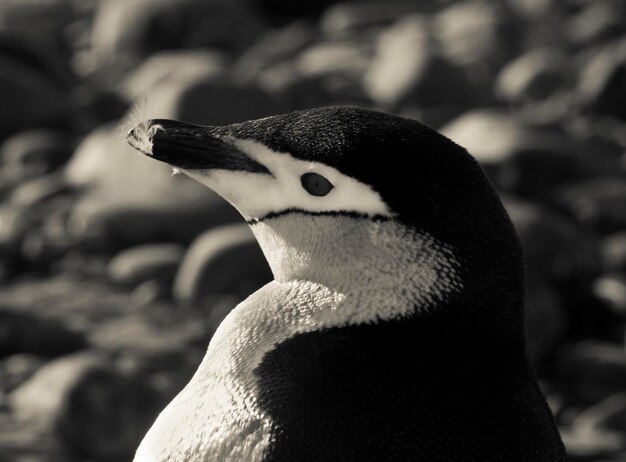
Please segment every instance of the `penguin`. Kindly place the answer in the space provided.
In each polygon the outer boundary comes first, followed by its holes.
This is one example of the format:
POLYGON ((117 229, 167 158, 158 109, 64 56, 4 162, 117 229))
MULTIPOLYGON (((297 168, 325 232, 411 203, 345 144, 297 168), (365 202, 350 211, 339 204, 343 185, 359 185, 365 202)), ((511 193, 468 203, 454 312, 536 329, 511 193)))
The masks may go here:
POLYGON ((200 126, 171 120, 146 120, 129 131, 128 142, 140 152, 165 163, 216 191, 236 208, 252 228, 275 278, 241 303, 220 324, 194 377, 156 419, 137 450, 135 462, 251 461, 256 462, 303 461, 553 462, 566 460, 565 449, 526 352, 524 330, 524 274, 522 249, 507 213, 481 167, 467 151, 429 127, 413 120, 350 105, 306 110, 219 127, 200 126))

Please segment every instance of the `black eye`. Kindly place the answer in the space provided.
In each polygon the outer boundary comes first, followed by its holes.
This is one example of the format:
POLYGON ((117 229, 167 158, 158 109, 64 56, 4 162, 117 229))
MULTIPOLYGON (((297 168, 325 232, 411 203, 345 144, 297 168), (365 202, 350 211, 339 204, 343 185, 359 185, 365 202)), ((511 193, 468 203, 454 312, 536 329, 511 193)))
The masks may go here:
POLYGON ((328 194, 334 187, 327 179, 320 175, 315 173, 306 173, 301 176, 301 183, 304 189, 310 194, 316 196, 324 196, 328 194))

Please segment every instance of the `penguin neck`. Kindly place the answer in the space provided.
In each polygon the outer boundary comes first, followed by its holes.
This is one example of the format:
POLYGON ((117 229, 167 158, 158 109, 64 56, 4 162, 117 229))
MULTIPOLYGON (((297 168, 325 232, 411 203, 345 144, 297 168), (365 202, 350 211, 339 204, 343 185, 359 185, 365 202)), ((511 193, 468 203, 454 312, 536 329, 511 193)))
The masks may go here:
POLYGON ((317 215, 296 212, 277 216, 255 223, 251 227, 267 259, 277 282, 306 281, 322 285, 337 293, 351 297, 364 298, 379 304, 405 304, 408 309, 426 310, 435 306, 452 294, 461 290, 462 284, 457 272, 458 265, 453 250, 429 235, 407 227, 395 220, 376 220, 344 214, 317 215))

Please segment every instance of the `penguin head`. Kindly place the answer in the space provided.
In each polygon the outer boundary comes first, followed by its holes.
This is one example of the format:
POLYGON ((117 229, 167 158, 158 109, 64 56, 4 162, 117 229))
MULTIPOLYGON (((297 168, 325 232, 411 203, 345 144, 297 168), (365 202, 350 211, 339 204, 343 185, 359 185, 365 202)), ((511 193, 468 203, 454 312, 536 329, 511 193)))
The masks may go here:
MULTIPOLYGON (((275 242, 288 236, 292 257, 283 255, 282 260, 307 253, 307 263, 329 247, 331 255, 341 255, 346 246, 354 253, 363 250, 353 242, 360 241, 383 256, 390 242, 408 242, 406 249, 399 250, 394 258, 401 258, 400 253, 431 252, 417 242, 429 241, 428 249, 437 248, 438 261, 431 264, 439 266, 431 278, 442 278, 446 271, 456 281, 487 277, 502 278, 507 275, 520 279, 521 254, 514 231, 498 197, 479 165, 465 150, 432 129, 413 120, 361 108, 341 106, 306 110, 220 127, 205 127, 168 120, 153 120, 142 123, 128 133, 130 144, 149 156, 169 164, 214 190, 235 206, 252 226, 264 249, 271 240, 275 247, 285 244, 275 242), (272 236, 268 237, 258 229, 269 229, 272 236)), ((279 272, 275 248, 266 254, 275 273, 279 272)), ((341 266, 336 259, 325 266, 341 266)))

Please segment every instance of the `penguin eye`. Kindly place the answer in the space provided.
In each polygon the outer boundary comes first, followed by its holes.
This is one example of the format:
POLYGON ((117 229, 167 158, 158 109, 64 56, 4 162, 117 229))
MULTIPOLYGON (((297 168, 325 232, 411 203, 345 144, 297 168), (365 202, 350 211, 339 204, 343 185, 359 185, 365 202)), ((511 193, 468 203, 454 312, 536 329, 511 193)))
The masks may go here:
POLYGON ((310 194, 316 196, 325 196, 332 190, 334 186, 327 179, 320 175, 316 173, 306 173, 300 177, 301 183, 303 188, 310 194))

